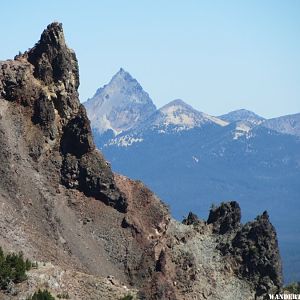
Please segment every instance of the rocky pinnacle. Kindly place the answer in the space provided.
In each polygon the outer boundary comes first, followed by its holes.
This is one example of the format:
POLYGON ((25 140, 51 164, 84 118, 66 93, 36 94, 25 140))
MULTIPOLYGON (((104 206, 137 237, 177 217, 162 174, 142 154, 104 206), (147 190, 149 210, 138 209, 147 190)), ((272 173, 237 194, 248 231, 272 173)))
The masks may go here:
POLYGON ((125 211, 127 206, 123 197, 115 185, 114 177, 109 165, 95 148, 89 123, 84 106, 80 104, 78 96, 79 77, 78 64, 75 53, 67 47, 63 34, 62 24, 56 22, 49 25, 42 34, 39 42, 31 49, 23 54, 16 56, 14 61, 2 62, 1 66, 0 89, 1 97, 8 101, 12 101, 26 108, 26 113, 30 113, 32 122, 37 134, 31 144, 35 144, 29 150, 29 154, 40 166, 50 160, 60 171, 60 182, 67 187, 73 189, 78 189, 88 196, 94 197, 116 208, 121 211, 125 211))

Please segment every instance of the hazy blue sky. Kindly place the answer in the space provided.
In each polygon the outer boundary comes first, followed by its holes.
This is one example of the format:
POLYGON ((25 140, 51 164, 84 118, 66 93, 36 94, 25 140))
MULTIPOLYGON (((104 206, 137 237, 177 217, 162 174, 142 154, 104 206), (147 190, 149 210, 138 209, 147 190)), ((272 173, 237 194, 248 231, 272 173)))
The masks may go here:
POLYGON ((300 1, 281 0, 237 1, 175 1, 108 0, 104 1, 33 1, 6 1, 1 3, 1 21, 0 32, 1 38, 0 59, 12 58, 19 50, 23 51, 33 46, 48 23, 56 20, 63 23, 68 45, 76 51, 79 62, 81 79, 80 94, 81 102, 93 95, 97 88, 108 82, 113 75, 121 67, 130 72, 151 96, 156 105, 160 106, 176 98, 181 98, 198 109, 211 114, 218 115, 235 109, 246 108, 267 117, 300 112, 300 1))

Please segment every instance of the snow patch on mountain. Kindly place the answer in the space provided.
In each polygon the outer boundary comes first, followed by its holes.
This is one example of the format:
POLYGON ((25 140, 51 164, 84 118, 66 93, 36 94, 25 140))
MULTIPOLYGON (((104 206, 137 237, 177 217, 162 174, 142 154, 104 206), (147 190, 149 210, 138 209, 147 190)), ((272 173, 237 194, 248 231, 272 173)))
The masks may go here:
POLYGON ((214 123, 223 127, 224 126, 226 126, 230 123, 228 122, 216 117, 203 113, 203 114, 205 117, 206 118, 214 123))
POLYGON ((228 125, 228 122, 221 120, 217 118, 198 111, 191 106, 187 104, 181 99, 177 99, 172 101, 158 110, 138 128, 140 131, 144 131, 147 129, 154 130, 162 134, 167 133, 174 132, 178 132, 191 129, 196 127, 200 127, 204 124, 210 123, 210 124, 214 123, 220 126, 224 126, 228 125))
POLYGON ((236 131, 237 130, 244 132, 249 132, 251 129, 251 125, 250 127, 247 123, 243 122, 238 122, 236 127, 236 131))
POLYGON ((253 127, 253 123, 243 122, 236 122, 236 126, 234 131, 233 134, 233 139, 236 140, 243 136, 247 136, 245 137, 248 138, 251 136, 249 134, 251 130, 253 127))
POLYGON ((181 99, 177 99, 162 107, 160 111, 162 114, 162 118, 156 120, 156 124, 162 124, 166 126, 171 125, 175 125, 180 126, 186 129, 202 126, 201 125, 208 122, 212 122, 217 124, 221 126, 227 126, 228 122, 221 120, 217 118, 198 111, 191 106, 187 104, 181 99))
POLYGON ((121 136, 121 137, 109 140, 110 141, 103 146, 106 147, 107 147, 115 145, 115 146, 124 147, 128 147, 134 144, 134 143, 138 143, 143 141, 143 138, 135 137, 128 135, 123 135, 125 136, 121 136))
POLYGON ((161 110, 165 116, 164 125, 170 125, 168 124, 177 125, 182 125, 188 127, 186 128, 191 128, 195 126, 196 124, 196 120, 192 114, 185 111, 184 111, 180 105, 172 105, 174 106, 169 106, 164 109, 161 110))
POLYGON ((214 124, 218 126, 227 126, 228 122, 198 111, 180 99, 172 101, 155 112, 147 119, 143 122, 134 126, 133 128, 125 132, 123 132, 114 138, 109 140, 105 145, 106 148, 112 145, 123 147, 127 147, 139 142, 143 141, 143 135, 147 132, 154 132, 161 135, 164 134, 174 134, 195 128, 199 128, 205 124, 214 124))

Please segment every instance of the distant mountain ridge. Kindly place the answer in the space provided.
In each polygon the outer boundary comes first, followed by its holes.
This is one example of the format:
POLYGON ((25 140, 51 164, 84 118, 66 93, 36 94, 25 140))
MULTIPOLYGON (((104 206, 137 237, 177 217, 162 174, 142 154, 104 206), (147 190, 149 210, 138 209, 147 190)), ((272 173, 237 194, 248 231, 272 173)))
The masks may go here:
POLYGON ((293 135, 300 136, 300 113, 282 116, 270 119, 266 119, 248 110, 242 109, 234 111, 227 114, 219 116, 219 118, 226 121, 230 123, 239 121, 245 123, 251 124, 251 127, 256 125, 260 125, 278 132, 280 133, 293 135))
POLYGON ((285 134, 289 134, 293 135, 298 136, 300 137, 300 113, 296 114, 295 114, 283 116, 266 120, 262 125, 266 127, 281 133, 285 134))
POLYGON ((152 122, 156 125, 163 125, 167 126, 169 125, 173 125, 177 126, 183 130, 186 129, 190 129, 196 127, 200 127, 207 122, 211 123, 215 123, 219 125, 224 126, 228 124, 228 123, 221 120, 217 118, 198 111, 180 99, 176 99, 167 104, 158 110, 159 114, 160 114, 161 118, 157 118, 152 122))
POLYGON ((159 134, 165 134, 184 131, 209 125, 222 126, 228 125, 227 122, 217 118, 198 111, 180 99, 176 99, 156 111, 142 122, 140 122, 133 126, 131 130, 123 132, 109 139, 105 138, 99 138, 96 133, 95 139, 99 141, 98 146, 101 147, 111 145, 117 145, 127 147, 133 145, 131 144, 142 142, 145 132, 156 132, 159 134))
POLYGON ((226 121, 230 123, 238 121, 246 121, 255 125, 261 124, 265 119, 251 111, 244 109, 239 109, 220 116, 218 117, 221 119, 226 121))
POLYGON ((151 116, 139 125, 134 127, 134 129, 142 131, 152 129, 158 129, 162 132, 171 128, 176 129, 176 131, 186 130, 191 129, 195 127, 200 127, 207 123, 214 123, 223 126, 227 125, 228 123, 217 118, 198 111, 180 99, 176 99, 165 105, 152 114, 151 116))
MULTIPOLYGON (((300 188, 300 145, 299 114, 272 119, 268 120, 246 109, 241 109, 216 117, 198 111, 179 98, 156 110, 152 101, 143 101, 146 114, 140 113, 138 119, 128 117, 132 124, 118 133, 116 129, 113 134, 104 127, 99 129, 96 116, 97 111, 91 108, 89 100, 85 105, 90 118, 97 147, 103 151, 106 157, 112 164, 115 171, 144 181, 163 199, 171 205, 175 217, 180 218, 187 213, 186 207, 192 208, 195 212, 201 215, 212 202, 233 199, 239 201, 243 207, 245 219, 250 219, 263 207, 268 207, 271 217, 278 229, 280 243, 283 255, 286 280, 296 280, 300 275, 299 256, 288 255, 300 247, 300 240, 296 237, 300 227, 296 220, 300 212, 299 204, 300 188)), ((135 105, 132 100, 126 93, 118 94, 120 89, 126 89, 127 80, 121 82, 122 88, 115 86, 115 81, 111 89, 111 82, 98 91, 102 100, 105 91, 110 90, 110 98, 104 101, 118 101, 111 104, 111 114, 117 119, 121 111, 119 104, 123 107, 135 105)), ((96 95, 93 100, 94 107, 98 101, 96 95)), ((133 94, 144 97, 144 92, 133 94)), ((105 109, 100 115, 104 115, 105 109)))
POLYGON ((209 123, 214 123, 221 126, 225 126, 231 123, 237 123, 237 131, 249 131, 250 128, 260 125, 281 133, 300 136, 300 113, 276 118, 268 119, 258 115, 251 111, 244 109, 239 109, 217 117, 206 114, 198 111, 191 106, 180 99, 173 100, 158 110, 147 92, 145 92, 139 82, 130 75, 130 73, 121 68, 114 76, 109 83, 98 89, 93 97, 89 99, 84 103, 90 120, 95 137, 101 143, 131 130, 137 131, 152 127, 160 127, 162 131, 168 127, 178 131, 191 129, 209 123))

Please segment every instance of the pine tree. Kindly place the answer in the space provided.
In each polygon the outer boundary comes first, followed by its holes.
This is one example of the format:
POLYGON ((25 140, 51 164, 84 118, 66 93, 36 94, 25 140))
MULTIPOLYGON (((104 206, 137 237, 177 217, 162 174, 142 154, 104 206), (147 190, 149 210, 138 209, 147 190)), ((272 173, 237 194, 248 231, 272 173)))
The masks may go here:
POLYGON ((39 288, 38 292, 35 292, 32 297, 31 297, 26 300, 55 300, 55 299, 48 290, 43 290, 42 292, 39 288))

